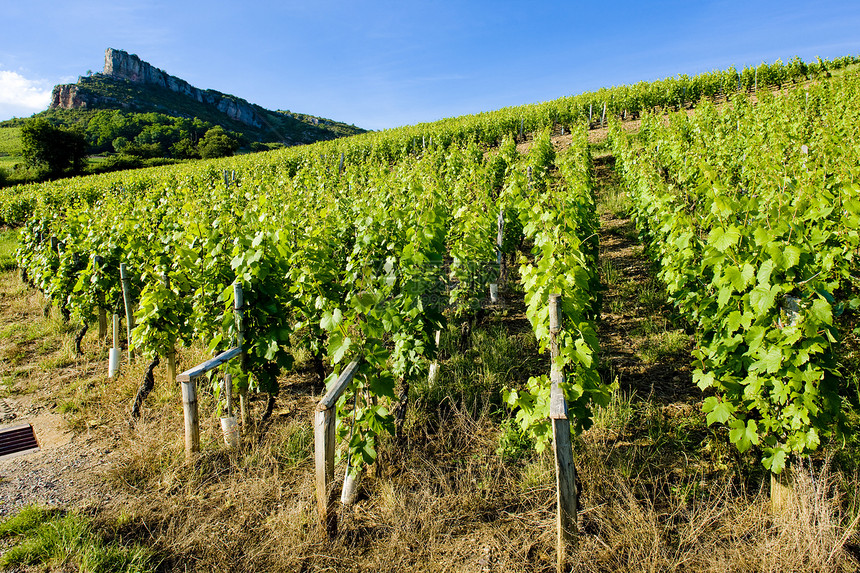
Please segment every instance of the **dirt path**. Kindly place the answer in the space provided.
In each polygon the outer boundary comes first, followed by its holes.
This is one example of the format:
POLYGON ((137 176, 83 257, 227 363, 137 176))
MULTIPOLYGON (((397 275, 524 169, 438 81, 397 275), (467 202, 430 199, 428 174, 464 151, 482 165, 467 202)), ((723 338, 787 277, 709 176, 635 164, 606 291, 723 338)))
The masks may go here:
POLYGON ((76 429, 62 413, 61 409, 73 410, 75 405, 58 396, 57 388, 79 381, 83 383, 99 375, 100 362, 85 360, 77 364, 69 355, 74 333, 63 327, 57 333, 53 318, 42 316, 41 296, 22 284, 15 271, 0 274, 0 414, 0 429, 29 424, 33 428, 40 450, 34 453, 0 459, 0 517, 15 513, 22 507, 29 504, 69 507, 92 501, 101 502, 110 497, 103 486, 100 470, 110 463, 113 447, 111 438, 101 427, 101 421, 93 420, 76 429))
POLYGON ((649 397, 660 405, 686 409, 694 404, 700 394, 693 384, 689 366, 692 341, 684 329, 685 325, 665 299, 664 290, 657 279, 638 239, 634 223, 620 207, 623 203, 623 190, 614 169, 614 157, 609 154, 595 158, 595 185, 601 212, 600 243, 601 282, 607 287, 603 297, 602 313, 598 328, 601 346, 602 374, 607 381, 617 380, 624 391, 633 392, 641 398, 649 397))

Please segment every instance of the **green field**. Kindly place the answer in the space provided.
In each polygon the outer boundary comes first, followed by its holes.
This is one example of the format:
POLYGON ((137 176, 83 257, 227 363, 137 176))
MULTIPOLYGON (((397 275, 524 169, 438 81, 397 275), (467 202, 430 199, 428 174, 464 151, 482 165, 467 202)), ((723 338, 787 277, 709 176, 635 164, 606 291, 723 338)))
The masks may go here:
POLYGON ((21 152, 21 127, 2 127, 0 130, 0 157, 11 156, 20 156, 21 152))

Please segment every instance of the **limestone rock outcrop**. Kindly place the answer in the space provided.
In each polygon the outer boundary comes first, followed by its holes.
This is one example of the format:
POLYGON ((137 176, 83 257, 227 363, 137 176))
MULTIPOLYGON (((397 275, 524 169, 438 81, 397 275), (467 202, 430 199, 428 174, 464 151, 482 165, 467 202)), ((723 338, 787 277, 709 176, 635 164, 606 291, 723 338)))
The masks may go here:
MULTIPOLYGON (((261 118, 254 106, 245 100, 212 90, 202 90, 191 85, 186 81, 165 72, 140 59, 137 55, 129 54, 125 51, 108 48, 105 53, 104 76, 118 80, 125 80, 142 86, 151 85, 170 90, 216 108, 233 120, 258 128, 262 126, 261 118)), ((51 108, 75 109, 91 107, 106 98, 93 98, 80 89, 78 83, 54 86, 51 108)))
POLYGON ((51 108, 74 109, 83 108, 87 108, 87 100, 78 93, 78 88, 77 84, 64 84, 53 87, 51 108))

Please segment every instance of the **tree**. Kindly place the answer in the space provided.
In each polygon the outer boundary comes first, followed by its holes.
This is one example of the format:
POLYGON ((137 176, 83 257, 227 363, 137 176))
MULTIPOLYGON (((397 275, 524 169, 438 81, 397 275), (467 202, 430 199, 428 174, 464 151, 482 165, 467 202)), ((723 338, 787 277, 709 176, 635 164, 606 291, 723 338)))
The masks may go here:
POLYGON ((193 144, 190 139, 186 138, 173 144, 170 149, 171 153, 174 157, 183 159, 190 158, 196 158, 200 157, 197 149, 193 144))
POLYGON ((84 167, 87 148, 87 144, 84 134, 78 131, 55 126, 47 120, 42 118, 36 118, 26 123, 22 128, 21 134, 22 142, 22 155, 27 166, 43 171, 48 177, 58 177, 70 172, 74 174, 80 173, 84 167))
POLYGON ((221 126, 215 126, 207 131, 203 138, 199 141, 198 150, 202 158, 214 158, 218 157, 231 156, 239 146, 238 142, 226 134, 221 126))

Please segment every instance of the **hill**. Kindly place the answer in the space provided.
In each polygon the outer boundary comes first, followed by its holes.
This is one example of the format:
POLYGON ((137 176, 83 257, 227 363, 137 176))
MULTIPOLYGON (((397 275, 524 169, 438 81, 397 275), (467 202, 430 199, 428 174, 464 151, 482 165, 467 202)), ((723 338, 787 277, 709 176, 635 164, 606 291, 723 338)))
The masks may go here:
POLYGON ((104 72, 78 78, 78 83, 54 86, 49 115, 57 116, 55 110, 121 110, 140 113, 155 112, 175 117, 200 119, 234 132, 240 132, 250 141, 291 145, 311 143, 366 131, 344 123, 309 115, 269 110, 238 97, 212 90, 200 89, 177 77, 172 76, 142 60, 138 56, 119 50, 108 48, 105 53, 104 72))
POLYGON ((38 180, 55 176, 58 171, 39 166, 27 166, 22 154, 21 127, 33 120, 46 120, 55 127, 82 133, 87 142, 89 159, 83 173, 93 173, 156 165, 191 159, 231 155, 235 150, 256 151, 318 142, 366 132, 356 126, 311 115, 282 110, 272 111, 238 97, 212 90, 198 88, 124 51, 107 48, 103 72, 80 77, 76 83, 54 86, 50 108, 31 117, 0 122, 0 186, 38 180))

